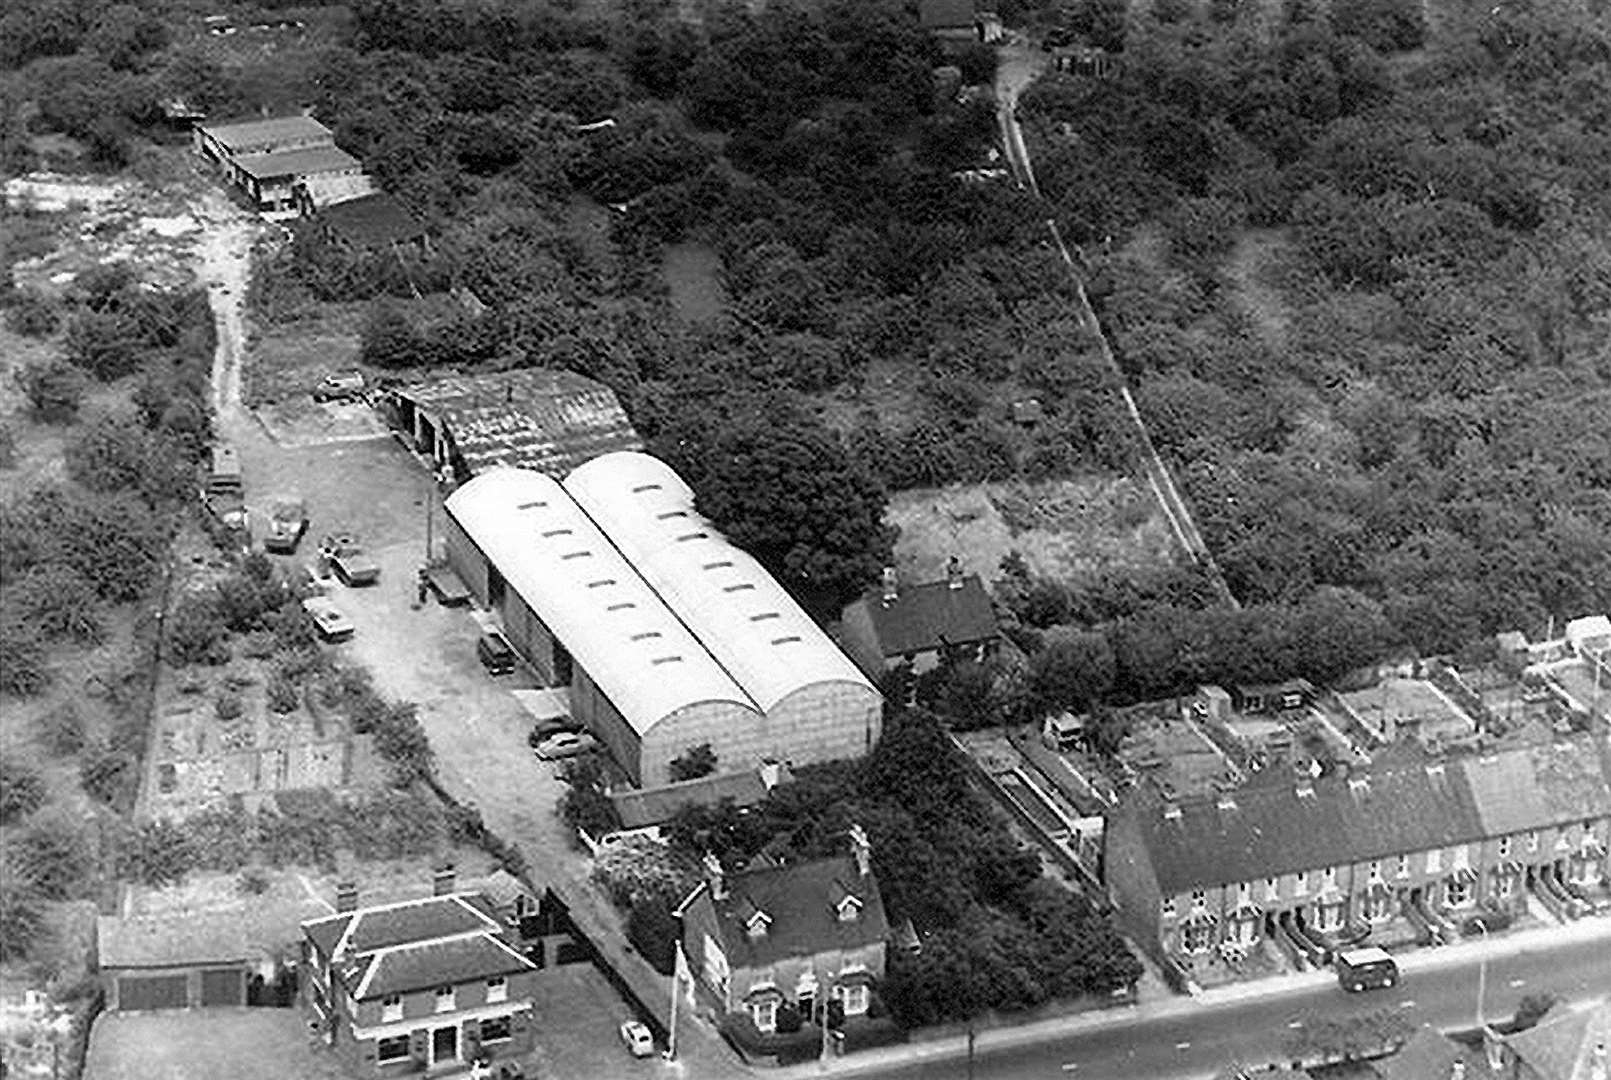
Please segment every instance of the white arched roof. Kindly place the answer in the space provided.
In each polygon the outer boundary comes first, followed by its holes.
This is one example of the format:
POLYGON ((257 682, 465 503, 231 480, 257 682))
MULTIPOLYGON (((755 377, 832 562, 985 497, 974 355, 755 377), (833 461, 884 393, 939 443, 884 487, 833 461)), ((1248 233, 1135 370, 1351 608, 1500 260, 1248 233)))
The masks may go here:
POLYGON ((615 452, 596 458, 572 471, 562 484, 752 699, 768 711, 794 691, 825 682, 850 682, 874 690, 870 682, 756 560, 731 544, 695 510, 693 492, 669 466, 652 456, 636 452, 615 452))
POLYGON ((661 719, 682 708, 708 702, 733 702, 754 710, 757 704, 720 666, 555 479, 533 471, 499 467, 477 476, 448 497, 445 509, 588 674, 640 736, 661 719))

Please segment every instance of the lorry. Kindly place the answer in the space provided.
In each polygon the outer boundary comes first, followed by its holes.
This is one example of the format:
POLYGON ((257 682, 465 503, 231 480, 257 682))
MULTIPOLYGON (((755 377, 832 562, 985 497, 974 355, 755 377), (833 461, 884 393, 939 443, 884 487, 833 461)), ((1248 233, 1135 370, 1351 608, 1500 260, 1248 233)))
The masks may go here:
POLYGON ((321 558, 343 584, 349 586, 360 586, 374 584, 378 579, 381 569, 363 550, 361 543, 354 534, 342 532, 328 535, 321 541, 320 550, 321 558))
POLYGON ((267 551, 287 554, 294 553, 308 526, 307 507, 301 498, 294 496, 282 496, 272 500, 262 546, 267 551))

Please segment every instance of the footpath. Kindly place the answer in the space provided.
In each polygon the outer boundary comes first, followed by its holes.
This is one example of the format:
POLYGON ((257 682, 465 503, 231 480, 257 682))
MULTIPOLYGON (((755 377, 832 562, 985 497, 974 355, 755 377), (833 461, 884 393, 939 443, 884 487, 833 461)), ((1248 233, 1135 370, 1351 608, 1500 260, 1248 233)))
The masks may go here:
MULTIPOLYGON (((975 1032, 975 1054, 1054 1042, 1082 1033, 1137 1027, 1251 1001, 1274 999, 1334 984, 1336 975, 1326 969, 1219 987, 1191 996, 1157 996, 1127 1007, 1092 1011, 975 1032)), ((1575 944, 1611 947, 1611 916, 1590 916, 1568 924, 1531 928, 1488 938, 1463 940, 1449 945, 1403 953, 1396 958, 1406 978, 1521 954, 1536 948, 1575 944)), ((967 1030, 898 1045, 766 1072, 783 1080, 803 1080, 808 1077, 867 1075, 925 1064, 963 1060, 969 1051, 967 1030)))

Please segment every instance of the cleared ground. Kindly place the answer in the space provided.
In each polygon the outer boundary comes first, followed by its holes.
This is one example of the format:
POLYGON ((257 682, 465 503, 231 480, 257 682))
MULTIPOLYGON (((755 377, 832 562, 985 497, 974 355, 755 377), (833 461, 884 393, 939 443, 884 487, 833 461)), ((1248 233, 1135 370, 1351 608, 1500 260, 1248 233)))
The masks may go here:
POLYGON ((1020 481, 905 491, 893 496, 885 519, 902 530, 894 551, 899 571, 913 581, 941 578, 951 555, 958 555, 966 569, 991 580, 1008 552, 1020 551, 1034 574, 1070 582, 1106 571, 1132 571, 1174 566, 1177 550, 1167 523, 1151 496, 1127 478, 1094 477, 1032 484, 1020 481))
POLYGON ((261 1080, 341 1080, 347 1076, 334 1056, 324 1053, 308 1035, 305 1019, 299 1009, 256 1008, 232 1010, 217 1009, 152 1013, 107 1013, 99 1017, 91 1033, 85 1071, 87 1080, 261 1080))

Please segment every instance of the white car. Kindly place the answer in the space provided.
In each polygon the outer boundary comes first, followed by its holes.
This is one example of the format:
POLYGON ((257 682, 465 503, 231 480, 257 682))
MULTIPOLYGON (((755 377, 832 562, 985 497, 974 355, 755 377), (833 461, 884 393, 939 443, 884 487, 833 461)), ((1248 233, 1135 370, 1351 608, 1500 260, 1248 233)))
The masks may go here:
POLYGON ((313 596, 302 601, 303 608, 310 615, 321 638, 330 642, 339 642, 352 637, 355 631, 355 626, 348 617, 337 608, 331 600, 323 596, 313 596))
POLYGON ((634 1057, 643 1058, 651 1056, 655 1049, 653 1037, 646 1025, 636 1020, 629 1020, 622 1023, 618 1029, 620 1038, 634 1057))
POLYGON ((579 756, 597 750, 599 745, 596 739, 586 732, 562 731, 550 735, 540 740, 534 748, 536 756, 543 760, 554 760, 579 756))

